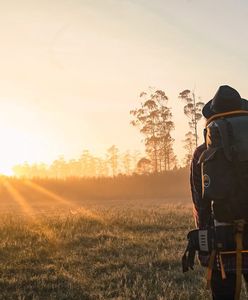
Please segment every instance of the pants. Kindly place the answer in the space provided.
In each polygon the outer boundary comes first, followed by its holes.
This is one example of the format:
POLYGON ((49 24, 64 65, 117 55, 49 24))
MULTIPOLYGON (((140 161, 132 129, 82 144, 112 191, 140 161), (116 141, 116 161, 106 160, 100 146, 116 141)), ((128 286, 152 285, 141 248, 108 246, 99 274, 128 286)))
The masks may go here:
MULTIPOLYGON (((211 283, 212 296, 213 300, 234 300, 235 294, 236 275, 237 274, 233 273, 226 274, 227 277, 224 281, 221 276, 221 272, 216 270, 213 270, 212 276, 211 283)), ((242 275, 245 280, 247 285, 248 283, 248 274, 247 273, 242 275)))

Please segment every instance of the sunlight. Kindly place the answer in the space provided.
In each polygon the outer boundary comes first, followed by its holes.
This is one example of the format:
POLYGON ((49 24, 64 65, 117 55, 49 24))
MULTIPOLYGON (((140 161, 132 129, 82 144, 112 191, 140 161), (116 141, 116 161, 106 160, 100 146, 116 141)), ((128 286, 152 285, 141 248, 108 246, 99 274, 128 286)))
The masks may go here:
POLYGON ((36 183, 35 183, 30 180, 26 179, 25 181, 24 179, 24 183, 30 187, 49 197, 54 200, 58 203, 65 205, 67 205, 71 207, 78 207, 73 202, 66 199, 56 194, 41 186, 36 183))
POLYGON ((24 180, 24 183, 30 187, 46 196, 47 196, 56 201, 57 203, 68 206, 70 209, 71 214, 80 214, 87 217, 101 221, 103 221, 103 218, 94 213, 90 210, 78 205, 67 199, 56 194, 41 186, 36 183, 35 183, 30 180, 24 180))
POLYGON ((0 175, 11 176, 13 176, 13 172, 11 167, 5 166, 2 165, 0 168, 0 175))
POLYGON ((39 227, 41 231, 46 237, 47 239, 52 240, 58 242, 58 240, 54 232, 48 227, 43 223, 41 221, 34 209, 31 207, 27 201, 21 194, 9 181, 3 179, 3 183, 6 188, 10 194, 14 202, 19 206, 21 210, 29 220, 39 227))
POLYGON ((18 123, 15 129, 14 124, 10 124, 1 119, 0 124, 0 135, 2 140, 4 141, 1 146, 0 151, 0 173, 9 176, 13 175, 12 169, 14 165, 24 161, 33 161, 37 160, 37 153, 39 153, 37 147, 37 138, 34 133, 26 132, 22 130, 18 129, 18 123))
POLYGON ((9 181, 5 180, 3 180, 3 183, 9 193, 14 201, 16 202, 24 214, 30 218, 33 219, 34 212, 32 208, 30 206, 26 200, 13 186, 9 181))

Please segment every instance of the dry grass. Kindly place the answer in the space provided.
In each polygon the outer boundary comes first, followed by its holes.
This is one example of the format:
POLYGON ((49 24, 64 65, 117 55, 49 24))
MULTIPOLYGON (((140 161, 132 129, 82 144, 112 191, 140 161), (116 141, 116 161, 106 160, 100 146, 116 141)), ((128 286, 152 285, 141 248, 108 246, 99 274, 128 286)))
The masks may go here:
POLYGON ((205 280, 203 270, 198 266, 194 272, 182 274, 181 269, 181 256, 185 246, 185 236, 188 230, 193 227, 191 210, 188 206, 178 205, 164 205, 155 208, 147 207, 143 209, 134 208, 130 209, 105 208, 90 210, 80 209, 67 213, 55 215, 40 215, 30 218, 14 215, 2 215, 0 223, 0 299, 7 299, 169 299, 209 299, 209 292, 205 290, 205 280))
MULTIPOLYGON (((190 202, 182 198, 172 183, 170 187, 174 192, 174 197, 165 198, 155 193, 153 198, 148 197, 133 199, 133 197, 113 197, 122 193, 118 188, 121 180, 104 182, 105 197, 101 198, 94 196, 102 191, 99 185, 93 180, 89 190, 82 184, 88 180, 59 181, 47 180, 43 182, 2 178, 0 184, 0 299, 16 299, 20 300, 31 299, 129 299, 202 300, 210 299, 210 294, 205 288, 205 270, 196 265, 195 271, 182 274, 181 267, 181 257, 186 245, 186 233, 194 227, 190 202), (185 200, 178 205, 178 199, 185 200), (117 194, 111 190, 115 187, 117 194)), ((150 186, 140 177, 143 185, 150 191, 150 186)), ((123 189, 128 190, 129 185, 123 185, 123 189)), ((248 295, 243 294, 243 299, 247 299, 248 295)), ((168 183, 164 188, 167 194, 168 183)), ((132 189, 126 193, 132 194, 132 189)), ((186 199, 187 193, 182 193, 186 199)))

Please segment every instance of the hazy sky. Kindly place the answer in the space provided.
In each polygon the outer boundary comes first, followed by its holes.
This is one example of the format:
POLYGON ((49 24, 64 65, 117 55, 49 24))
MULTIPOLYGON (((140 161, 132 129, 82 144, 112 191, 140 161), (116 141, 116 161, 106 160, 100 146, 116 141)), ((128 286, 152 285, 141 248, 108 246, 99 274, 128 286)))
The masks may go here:
POLYGON ((177 1, 155 0, 60 0, 40 1, 0 0, 0 35, 1 39, 0 56, 0 136, 2 141, 0 151, 0 171, 8 169, 11 165, 25 161, 42 161, 49 162, 62 154, 67 158, 78 157, 84 148, 97 155, 102 155, 107 148, 115 144, 123 151, 127 149, 143 149, 139 132, 129 125, 130 119, 129 111, 138 105, 138 94, 150 86, 165 90, 175 116, 176 130, 173 134, 177 141, 175 149, 181 159, 183 148, 182 141, 187 130, 187 123, 183 115, 183 106, 177 98, 179 92, 187 88, 195 90, 204 103, 213 96, 220 84, 228 84, 238 89, 242 96, 248 98, 247 76, 248 72, 248 33, 247 28, 248 2, 221 0, 216 1, 186 0, 177 1))

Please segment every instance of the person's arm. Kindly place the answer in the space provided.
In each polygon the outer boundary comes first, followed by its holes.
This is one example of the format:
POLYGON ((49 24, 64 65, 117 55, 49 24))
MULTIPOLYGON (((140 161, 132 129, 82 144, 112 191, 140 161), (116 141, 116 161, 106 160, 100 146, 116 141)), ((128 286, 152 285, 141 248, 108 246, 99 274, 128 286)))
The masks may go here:
POLYGON ((210 201, 206 201, 202 199, 202 188, 201 171, 201 167, 198 163, 200 156, 205 149, 205 145, 204 144, 200 146, 195 150, 191 164, 191 170, 190 179, 191 189, 193 204, 193 212, 196 226, 199 228, 205 228, 209 223, 210 218, 211 214, 211 203, 210 201))

